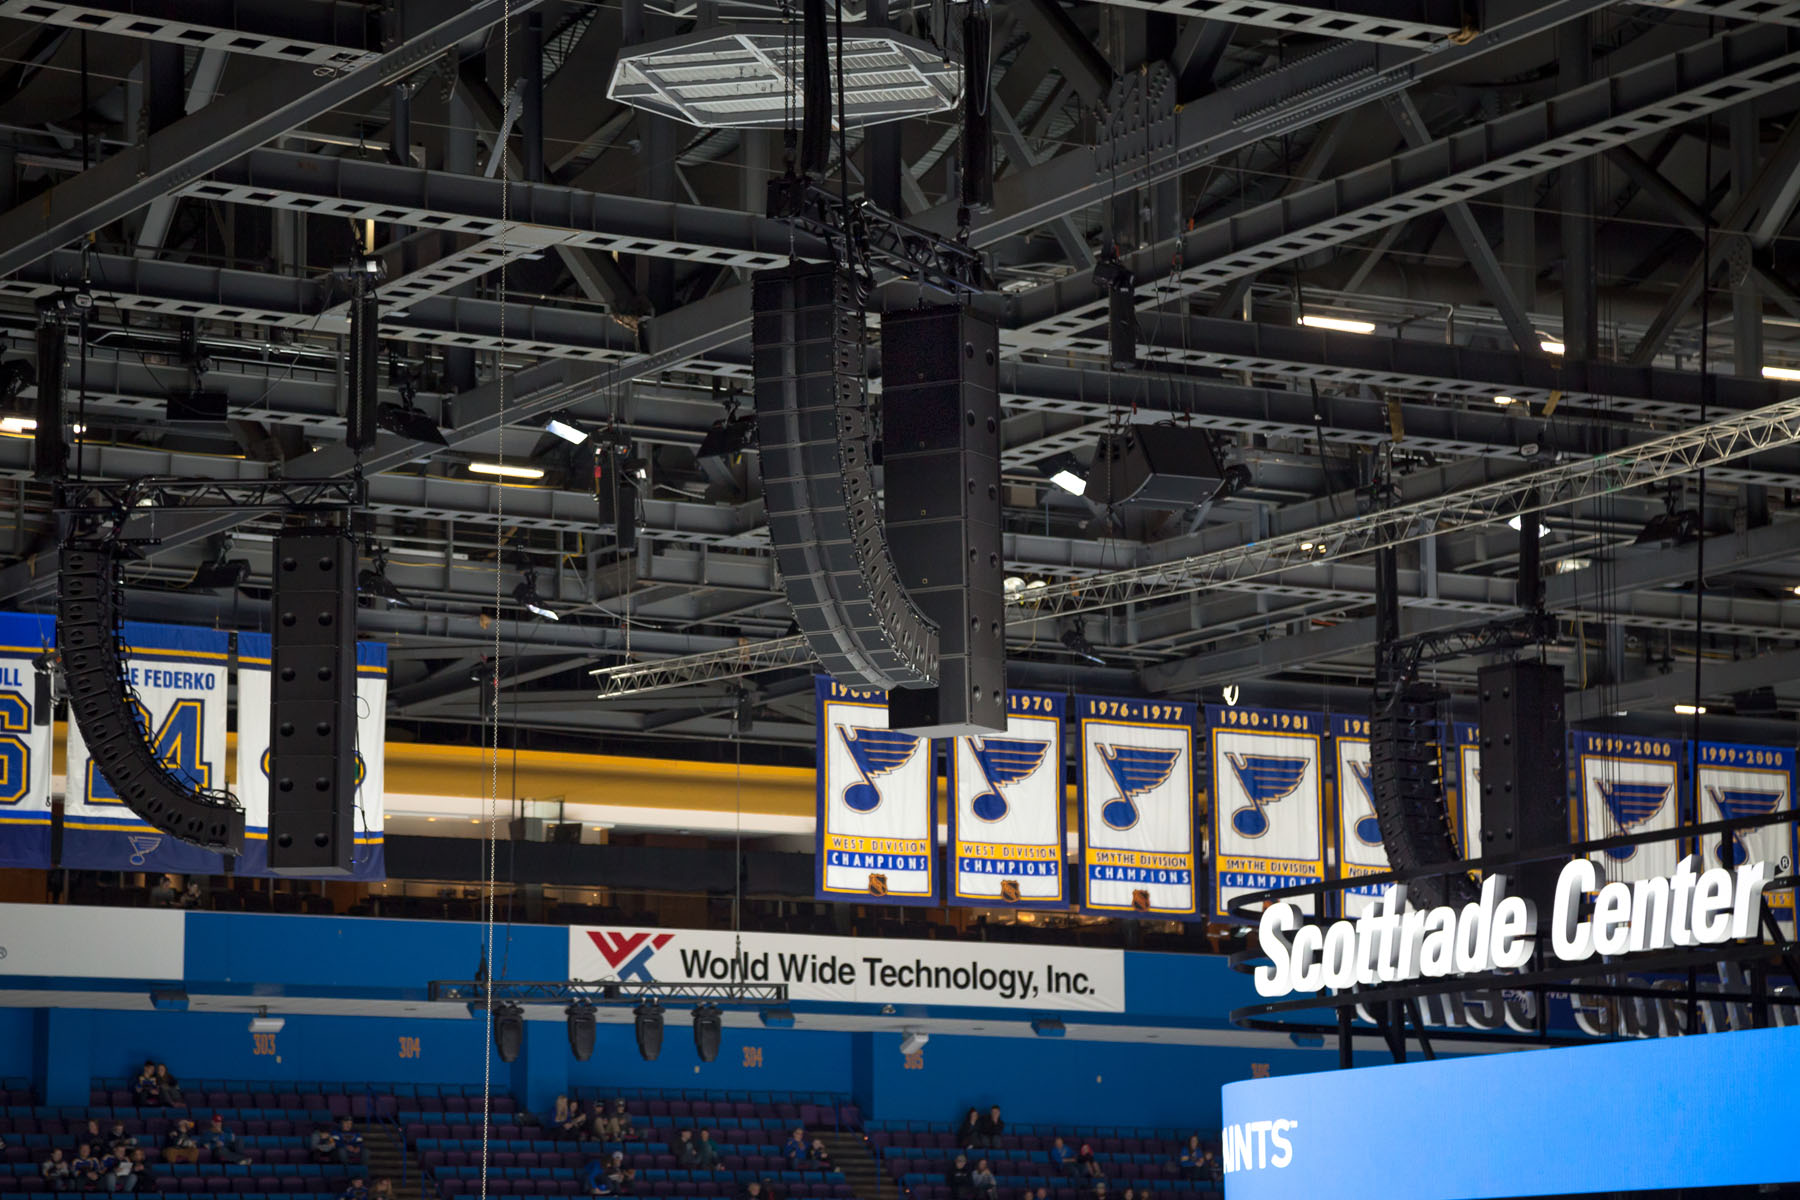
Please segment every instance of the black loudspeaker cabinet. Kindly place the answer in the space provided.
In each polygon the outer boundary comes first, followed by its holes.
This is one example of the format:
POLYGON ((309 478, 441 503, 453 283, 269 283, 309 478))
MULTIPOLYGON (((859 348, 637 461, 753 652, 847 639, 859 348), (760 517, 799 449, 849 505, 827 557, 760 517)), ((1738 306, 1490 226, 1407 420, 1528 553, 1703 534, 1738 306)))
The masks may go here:
POLYGON ((334 529, 285 532, 276 540, 269 767, 269 865, 272 872, 314 875, 351 873, 354 849, 357 754, 355 582, 357 559, 353 540, 334 529))
POLYGON ((1192 426, 1163 424, 1127 426, 1124 430, 1104 436, 1088 472, 1086 498, 1103 505, 1133 504, 1151 508, 1178 509, 1204 502, 1216 492, 1224 476, 1208 429, 1192 426))
POLYGON ((882 322, 883 376, 882 426, 887 538, 904 588, 939 630, 939 674, 935 686, 898 688, 889 693, 889 727, 928 737, 1004 731, 1006 654, 1001 521, 997 330, 994 324, 960 307, 943 306, 884 314, 882 322))
MULTIPOLYGON (((1522 661, 1482 667, 1477 676, 1480 741, 1480 841, 1470 852, 1485 857, 1557 848, 1570 843, 1563 669, 1540 662, 1522 661)), ((1562 863, 1551 859, 1499 868, 1510 878, 1512 892, 1536 901, 1540 921, 1548 921, 1553 887, 1562 863)))

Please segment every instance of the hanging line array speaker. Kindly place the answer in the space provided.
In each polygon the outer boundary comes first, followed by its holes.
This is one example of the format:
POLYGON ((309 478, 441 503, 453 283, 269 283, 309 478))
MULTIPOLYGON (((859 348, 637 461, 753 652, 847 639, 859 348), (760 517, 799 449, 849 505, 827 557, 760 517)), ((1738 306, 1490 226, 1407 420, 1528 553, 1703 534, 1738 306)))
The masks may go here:
POLYGON ((158 831, 207 850, 240 854, 246 829, 243 809, 229 792, 195 789, 172 771, 156 754, 142 719, 142 706, 133 695, 119 637, 121 609, 119 545, 108 541, 70 539, 60 549, 58 637, 71 710, 92 759, 128 809, 158 831))
MULTIPOLYGON (((1400 683, 1392 697, 1378 688, 1370 722, 1370 792, 1390 867, 1398 871, 1424 868, 1461 859, 1447 811, 1437 730, 1440 705, 1448 698, 1443 689, 1416 681, 1400 683)), ((1476 898, 1475 886, 1467 874, 1418 878, 1408 884, 1408 898, 1416 908, 1466 904, 1476 898)))
POLYGON ((757 273, 753 283, 753 355, 759 448, 771 542, 797 625, 826 672, 839 682, 882 689, 935 683, 938 675, 939 633, 906 594, 885 537, 871 459, 871 417, 865 385, 862 308, 850 270, 830 264, 801 263, 757 273))

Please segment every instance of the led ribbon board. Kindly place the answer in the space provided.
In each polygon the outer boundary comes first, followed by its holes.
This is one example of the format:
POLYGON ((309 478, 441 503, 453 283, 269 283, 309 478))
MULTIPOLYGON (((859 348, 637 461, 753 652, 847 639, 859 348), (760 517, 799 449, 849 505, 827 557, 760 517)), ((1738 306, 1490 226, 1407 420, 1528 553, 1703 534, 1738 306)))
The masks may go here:
POLYGON ((1194 803, 1194 705, 1174 702, 1082 697, 1074 699, 1079 732, 1081 830, 1084 912, 1187 920, 1198 916, 1194 803))
POLYGON ((51 865, 51 799, 52 733, 51 714, 38 709, 36 659, 54 648, 54 618, 47 616, 0 613, 0 867, 47 868, 51 865))
POLYGON ((936 853, 936 776, 931 741, 889 729, 886 693, 877 690, 849 687, 820 676, 814 683, 817 708, 818 815, 816 841, 816 896, 829 900, 873 901, 889 904, 937 904, 936 853))
MULTIPOLYGON (((1374 806, 1370 769, 1371 757, 1368 719, 1333 716, 1331 725, 1335 768, 1334 845, 1338 878, 1343 880, 1388 871, 1389 864, 1374 806)), ((1354 917, 1362 914, 1382 891, 1381 885, 1352 885, 1339 892, 1340 915, 1354 917)))
POLYGON ((950 902, 983 907, 1065 907, 1068 902, 1065 841, 1066 827, 1062 724, 1065 698, 1054 694, 1008 691, 1006 732, 958 737, 949 741, 950 817, 950 902))
MULTIPOLYGON (((1791 811, 1796 758, 1795 749, 1703 742, 1696 744, 1692 772, 1697 821, 1702 824, 1722 820, 1791 811)), ((1747 861, 1768 863, 1774 876, 1790 874, 1795 860, 1795 827, 1791 824, 1778 824, 1704 835, 1699 850, 1703 865, 1734 868, 1747 861)), ((1786 888, 1764 892, 1765 902, 1785 929, 1793 929, 1794 891, 1786 888)))
MULTIPOLYGON (((122 633, 129 652, 124 660, 153 748, 165 764, 195 787, 224 787, 230 633, 216 630, 126 622, 122 633)), ((68 868, 211 874, 223 874, 222 856, 175 839, 151 827, 127 808, 89 756, 77 722, 68 725, 67 774, 62 865, 68 868)))
MULTIPOLYGON (((1579 803, 1574 807, 1580 824, 1577 840, 1594 840, 1622 835, 1675 830, 1681 818, 1678 760, 1682 745, 1674 740, 1610 734, 1580 732, 1573 735, 1579 803)), ((1600 869, 1601 881, 1632 881, 1672 874, 1682 851, 1677 839, 1595 851, 1590 856, 1600 869)))
MULTIPOLYGON (((1227 906, 1237 896, 1254 891, 1323 882, 1325 865, 1321 775, 1321 741, 1327 725, 1323 714, 1208 705, 1206 715, 1210 744, 1214 881, 1213 916, 1233 920, 1227 906)), ((1316 912, 1312 897, 1294 901, 1306 913, 1316 912)))
MULTIPOLYGON (((238 634, 237 714, 238 718, 236 794, 244 806, 246 819, 245 849, 236 866, 237 875, 270 875, 267 852, 271 642, 267 633, 238 634)), ((387 675, 387 646, 377 642, 358 642, 357 784, 353 880, 385 880, 383 787, 387 675)))
POLYGON ((1452 747, 1444 765, 1449 815, 1456 841, 1466 858, 1480 854, 1480 828, 1481 812, 1479 728, 1470 723, 1456 723, 1451 726, 1452 747))

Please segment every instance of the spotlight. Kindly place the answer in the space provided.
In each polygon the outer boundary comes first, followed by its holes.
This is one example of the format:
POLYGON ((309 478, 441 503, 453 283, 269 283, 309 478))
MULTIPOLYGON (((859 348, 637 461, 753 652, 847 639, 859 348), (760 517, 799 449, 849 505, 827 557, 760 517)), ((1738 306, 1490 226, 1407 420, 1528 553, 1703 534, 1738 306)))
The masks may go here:
POLYGON ((643 1002, 634 1010, 636 1039, 640 1056, 646 1061, 654 1061, 659 1057, 662 1046, 664 1029, 664 1009, 654 998, 643 1002))
POLYGON ((189 589, 202 591, 235 590, 249 577, 251 564, 245 559, 225 559, 222 555, 212 561, 201 565, 187 585, 189 589))
POLYGON ((1068 469, 1062 469, 1052 476, 1052 483, 1075 496, 1081 496, 1086 492, 1087 482, 1083 477, 1068 469))
POLYGON ((560 619, 559 614, 547 606, 537 591, 534 572, 527 571, 524 578, 514 590, 513 595, 518 604, 532 614, 545 620, 556 621, 560 619))
POLYGON ((383 403, 377 406, 377 423, 381 429, 415 441, 444 445, 448 444, 437 423, 409 403, 383 403))
POLYGON ((1061 635, 1061 643, 1069 652, 1095 665, 1105 665, 1105 661, 1098 653, 1085 634, 1085 620, 1077 616, 1069 629, 1061 635))
POLYGON ((930 1034, 913 1029, 904 1030, 904 1035, 900 1044, 900 1052, 905 1056, 910 1056, 921 1052, 929 1040, 930 1034))
MULTIPOLYGON (((1523 517, 1516 515, 1508 520, 1507 524, 1508 528, 1516 532, 1523 532, 1523 517)), ((1549 536, 1551 530, 1540 521, 1537 525, 1537 532, 1539 537, 1549 536)))
POLYGON ((756 439, 756 425, 754 416, 728 416, 713 423, 706 434, 695 456, 698 463, 708 460, 730 460, 754 446, 756 439))
POLYGON ((573 423, 566 413, 552 416, 545 421, 544 430, 573 445, 580 445, 589 440, 589 433, 573 423))
POLYGON ((37 369, 30 360, 20 358, 7 360, 0 364, 0 397, 9 400, 16 399, 25 388, 35 386, 38 379, 37 369))
POLYGON ((408 606, 410 601, 406 594, 388 579, 385 574, 387 563, 386 554, 379 545, 371 549, 372 567, 362 569, 358 575, 358 590, 364 594, 382 597, 395 606, 408 606))
POLYGON ((250 1019, 247 1029, 253 1034, 275 1034, 281 1032, 285 1025, 285 1018, 278 1016, 269 1016, 265 1007, 261 1007, 255 1016, 250 1019))
POLYGON ((517 1060, 522 1047, 524 1023, 523 1008, 515 1003, 507 1002, 495 1006, 493 1013, 493 1036, 496 1052, 503 1063, 511 1063, 517 1060))
POLYGON ((720 1046, 722 1027, 722 1013, 716 1005, 702 1002, 693 1009, 693 1029, 697 1057, 703 1062, 711 1062, 716 1059, 720 1046))
POLYGON ((583 1000, 578 1000, 566 1008, 567 1033, 573 1057, 576 1061, 585 1062, 590 1059, 595 1047, 597 1025, 595 1007, 590 1003, 583 1000))
POLYGON ((1633 541, 1634 546, 1660 542, 1681 543, 1693 540, 1699 530, 1699 514, 1693 509, 1669 510, 1650 519, 1633 541))

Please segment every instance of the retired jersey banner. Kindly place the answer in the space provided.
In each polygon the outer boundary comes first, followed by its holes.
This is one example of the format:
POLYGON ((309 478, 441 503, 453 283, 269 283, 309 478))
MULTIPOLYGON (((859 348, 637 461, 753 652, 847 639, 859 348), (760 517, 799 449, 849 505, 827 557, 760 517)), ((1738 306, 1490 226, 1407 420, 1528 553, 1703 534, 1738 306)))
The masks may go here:
MULTIPOLYGON (((174 773, 197 788, 224 788, 230 634, 208 629, 125 622, 123 629, 126 669, 140 707, 139 716, 159 757, 174 773)), ((155 830, 127 808, 88 754, 77 722, 69 722, 62 866, 67 868, 209 874, 223 873, 222 857, 155 830)))
POLYGON ((1453 835, 1464 857, 1473 857, 1481 853, 1480 832, 1481 812, 1479 731, 1477 726, 1467 723, 1455 723, 1450 728, 1450 743, 1444 764, 1449 814, 1453 835))
POLYGON ((950 903, 967 906, 1066 907, 1068 900, 1065 840, 1066 819, 1062 745, 1063 697, 1057 694, 1011 691, 1007 695, 1008 715, 1006 733, 957 737, 950 741, 949 865, 950 903))
MULTIPOLYGON (((271 636, 263 633, 238 634, 237 714, 238 718, 236 793, 246 810, 246 837, 244 850, 234 869, 241 875, 268 875, 268 765, 270 720, 271 636)), ((383 778, 387 676, 387 646, 377 642, 357 643, 357 787, 354 822, 355 844, 350 879, 385 880, 383 778)))
POLYGON ((1088 912, 1156 918, 1193 919, 1200 915, 1197 889, 1193 744, 1196 713, 1194 705, 1178 702, 1076 697, 1080 752, 1082 908, 1088 912))
MULTIPOLYGON (((1335 775, 1336 819, 1334 824, 1338 879, 1347 880, 1390 870, 1373 801, 1369 718, 1332 717, 1335 775)), ((1351 885, 1339 893, 1340 916, 1358 917, 1388 885, 1351 885)))
MULTIPOLYGON (((1697 745, 1692 775, 1698 824, 1792 811, 1796 753, 1792 747, 1770 747, 1702 742, 1697 745)), ((1703 835, 1700 846, 1701 870, 1718 865, 1729 870, 1747 862, 1766 862, 1770 878, 1790 874, 1795 860, 1795 826, 1783 823, 1703 835)), ((1783 926, 1791 929, 1796 906, 1793 889, 1765 890, 1764 901, 1783 926)))
MULTIPOLYGON (((1226 706, 1207 706, 1206 713, 1211 747, 1214 883, 1213 914, 1219 918, 1234 919, 1228 904, 1246 892, 1323 882, 1325 866, 1321 742, 1327 726, 1323 714, 1226 706)), ((1318 913, 1315 898, 1304 896, 1293 901, 1303 913, 1318 913)))
POLYGON ((899 904, 937 904, 936 859, 936 774, 930 740, 889 730, 886 696, 880 690, 851 688, 822 677, 816 679, 818 790, 816 893, 819 898, 899 904))
POLYGON ((48 616, 0 613, 0 867, 50 868, 51 826, 52 712, 39 694, 36 660, 54 648, 54 619, 48 616))
MULTIPOLYGON (((1682 820, 1678 779, 1680 743, 1672 739, 1601 733, 1576 732, 1574 736, 1580 841, 1676 829, 1682 820)), ((1592 852, 1590 856, 1601 867, 1601 881, 1632 881, 1672 875, 1684 851, 1680 839, 1671 839, 1592 852)))

